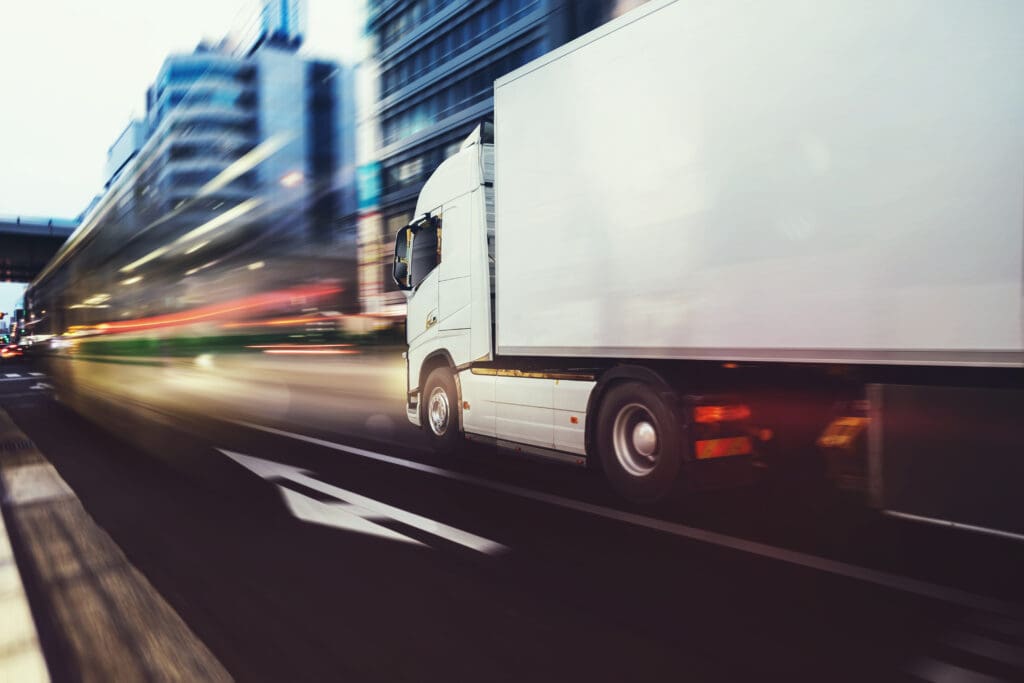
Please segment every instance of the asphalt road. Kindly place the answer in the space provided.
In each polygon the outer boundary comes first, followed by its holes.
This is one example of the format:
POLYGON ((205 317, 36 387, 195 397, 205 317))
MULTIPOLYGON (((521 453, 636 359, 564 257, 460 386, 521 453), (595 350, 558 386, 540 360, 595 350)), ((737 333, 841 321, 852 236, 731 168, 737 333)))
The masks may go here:
MULTIPOLYGON (((161 406, 136 407, 128 417, 96 411, 105 429, 69 410, 25 364, 8 364, 0 372, 0 403, 69 484, 89 513, 235 679, 242 681, 801 680, 1011 680, 1024 678, 1024 548, 1013 542, 932 528, 877 516, 852 502, 798 480, 773 481, 755 488, 690 496, 653 508, 635 508, 617 501, 600 479, 584 471, 526 461, 476 446, 457 459, 440 460, 426 452, 419 435, 371 400, 320 402, 316 420, 306 410, 238 415, 214 407, 185 415, 161 406), (335 424, 324 418, 333 405, 341 414, 335 424)), ((273 390, 308 394, 308 376, 285 369, 273 376, 273 390)))

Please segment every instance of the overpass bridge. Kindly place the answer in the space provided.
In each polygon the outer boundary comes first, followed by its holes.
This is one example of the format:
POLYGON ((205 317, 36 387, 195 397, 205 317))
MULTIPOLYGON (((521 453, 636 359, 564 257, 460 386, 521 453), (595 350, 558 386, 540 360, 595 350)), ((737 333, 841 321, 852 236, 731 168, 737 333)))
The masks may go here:
POLYGON ((68 219, 10 216, 0 216, 0 282, 29 282, 35 278, 79 224, 78 219, 68 219))

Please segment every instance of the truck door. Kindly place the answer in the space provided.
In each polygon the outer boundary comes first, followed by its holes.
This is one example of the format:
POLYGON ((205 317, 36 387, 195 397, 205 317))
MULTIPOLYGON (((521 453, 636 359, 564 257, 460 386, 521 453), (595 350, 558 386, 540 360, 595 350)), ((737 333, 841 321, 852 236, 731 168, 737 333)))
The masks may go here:
POLYGON ((407 320, 407 337, 410 349, 410 358, 415 354, 416 348, 436 337, 438 328, 438 303, 439 269, 441 260, 440 245, 441 221, 436 219, 429 221, 421 221, 414 230, 410 263, 410 272, 414 290, 408 301, 407 320))
POLYGON ((470 233, 465 210, 452 202, 444 206, 442 231, 441 236, 442 263, 439 267, 439 298, 438 302, 439 328, 442 332, 457 330, 469 330, 471 321, 470 314, 471 293, 470 268, 470 233))

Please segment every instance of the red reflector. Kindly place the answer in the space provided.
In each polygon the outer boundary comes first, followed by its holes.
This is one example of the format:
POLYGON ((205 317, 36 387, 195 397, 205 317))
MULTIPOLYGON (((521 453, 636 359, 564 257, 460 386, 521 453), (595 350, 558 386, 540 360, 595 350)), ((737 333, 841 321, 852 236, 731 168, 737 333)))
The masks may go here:
POLYGON ((468 401, 464 401, 463 404, 463 409, 466 410, 470 410, 470 404, 468 401))
POLYGON ((698 406, 694 408, 694 418, 697 423, 714 423, 719 422, 744 420, 750 418, 751 412, 748 406, 741 404, 734 405, 714 406, 698 406))
POLYGON ((747 436, 730 438, 695 441, 694 446, 695 457, 699 460, 749 454, 753 452, 751 441, 747 436))
POLYGON ((570 416, 570 423, 573 424, 578 424, 580 419, 576 416, 570 416))

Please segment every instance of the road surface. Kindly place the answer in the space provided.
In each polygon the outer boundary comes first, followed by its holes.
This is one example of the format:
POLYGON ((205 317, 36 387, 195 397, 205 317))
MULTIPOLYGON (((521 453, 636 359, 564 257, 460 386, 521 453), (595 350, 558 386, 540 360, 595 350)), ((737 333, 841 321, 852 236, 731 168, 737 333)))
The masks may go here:
MULTIPOLYGON (((486 681, 1011 680, 1024 678, 1024 548, 1014 542, 887 519, 802 481, 782 478, 751 489, 703 494, 644 509, 618 502, 599 478, 583 470, 537 463, 475 445, 454 459, 436 459, 391 402, 393 378, 393 359, 352 359, 313 373, 349 381, 313 382, 308 367, 283 362, 254 368, 241 358, 216 360, 220 378, 169 373, 163 384, 133 388, 140 400, 127 417, 98 410, 90 422, 54 398, 48 379, 24 363, 0 367, 0 406, 55 468, 96 523, 202 644, 235 680, 486 681), (221 388, 204 400, 194 393, 188 415, 173 406, 184 397, 166 388, 181 382, 221 388), (247 410, 228 410, 232 392, 247 395, 247 410), (371 387, 363 391, 324 390, 327 385, 371 387), (163 387, 166 401, 144 401, 163 387)), ((74 637, 36 615, 44 650, 54 678, 75 678, 74 666, 61 661, 74 637)), ((30 602, 38 609, 48 598, 26 579, 30 602)), ((138 634, 115 634, 127 649, 138 634)))

